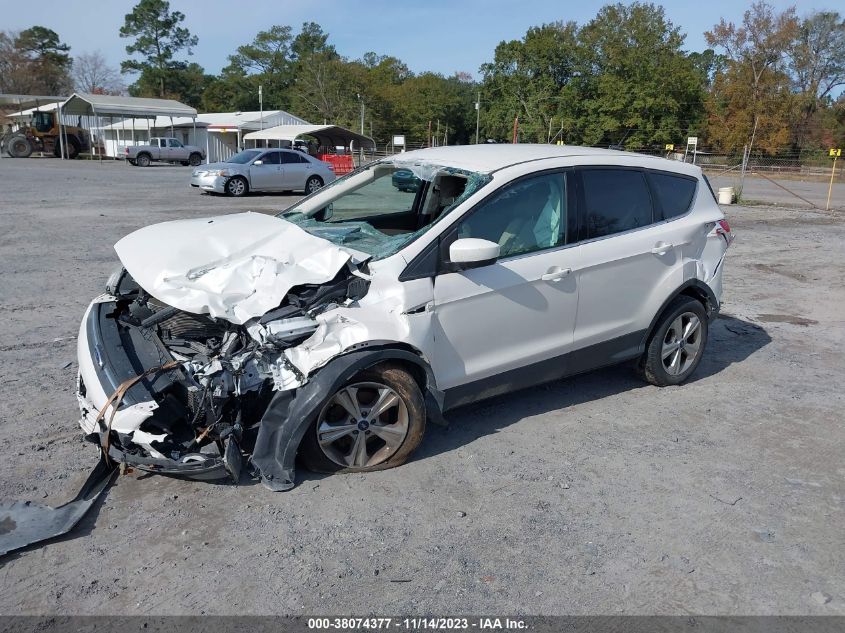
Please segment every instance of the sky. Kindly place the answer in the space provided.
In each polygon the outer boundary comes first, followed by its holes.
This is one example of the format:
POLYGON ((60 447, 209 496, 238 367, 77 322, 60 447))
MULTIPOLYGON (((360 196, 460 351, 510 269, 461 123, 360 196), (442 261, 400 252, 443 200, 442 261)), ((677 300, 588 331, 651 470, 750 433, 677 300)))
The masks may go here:
MULTIPOLYGON (((355 59, 370 51, 399 58, 415 72, 430 70, 448 75, 461 70, 477 77, 480 65, 491 60, 498 42, 521 38, 529 27, 559 20, 574 20, 580 24, 588 22, 606 2, 586 0, 425 0, 421 2, 386 0, 170 0, 171 8, 187 15, 184 23, 200 40, 192 56, 186 59, 200 63, 208 73, 217 74, 227 63, 227 58, 238 46, 250 42, 258 32, 276 24, 289 24, 296 32, 304 21, 319 22, 340 54, 355 59)), ((39 0, 34 6, 15 0, 0 0, 0 30, 21 30, 37 24, 53 29, 71 48, 71 54, 100 50, 115 68, 125 57, 126 41, 117 34, 125 16, 134 7, 134 0, 39 0)), ((723 18, 738 23, 751 0, 666 1, 661 3, 668 18, 687 34, 685 48, 690 51, 706 49, 703 33, 723 18)), ((828 0, 824 4, 768 0, 778 11, 797 4, 800 16, 823 8, 843 11, 842 0, 828 0)))

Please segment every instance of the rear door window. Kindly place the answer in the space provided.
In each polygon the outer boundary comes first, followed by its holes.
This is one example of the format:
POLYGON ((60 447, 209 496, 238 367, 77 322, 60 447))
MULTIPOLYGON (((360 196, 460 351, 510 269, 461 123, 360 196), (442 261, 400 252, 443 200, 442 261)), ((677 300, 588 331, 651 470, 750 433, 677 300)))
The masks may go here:
POLYGON ((639 228, 650 225, 653 221, 652 202, 648 184, 642 171, 634 169, 596 168, 579 169, 583 191, 584 211, 583 215, 586 226, 586 239, 601 237, 639 228))
POLYGON ((281 159, 282 164, 297 164, 301 162, 300 157, 297 152, 289 151, 280 151, 281 159))
POLYGON ((663 219, 667 220, 683 215, 690 209, 696 189, 697 181, 692 178, 661 172, 650 172, 649 177, 657 203, 662 211, 663 219))

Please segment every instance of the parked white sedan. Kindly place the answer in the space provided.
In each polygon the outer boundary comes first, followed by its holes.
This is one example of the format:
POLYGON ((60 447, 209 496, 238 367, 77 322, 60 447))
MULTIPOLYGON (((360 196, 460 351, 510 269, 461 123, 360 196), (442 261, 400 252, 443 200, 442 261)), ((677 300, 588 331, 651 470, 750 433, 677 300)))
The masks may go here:
POLYGON ((206 191, 240 197, 252 192, 303 191, 308 194, 335 180, 335 175, 330 165, 300 151, 281 149, 249 149, 236 154, 225 161, 201 166, 193 171, 190 185, 206 191))

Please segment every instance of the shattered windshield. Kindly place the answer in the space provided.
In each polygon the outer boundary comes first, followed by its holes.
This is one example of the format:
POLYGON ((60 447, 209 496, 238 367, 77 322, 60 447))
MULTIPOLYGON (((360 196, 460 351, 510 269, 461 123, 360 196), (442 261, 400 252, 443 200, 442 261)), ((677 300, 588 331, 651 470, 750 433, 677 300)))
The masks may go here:
POLYGON ((318 191, 279 215, 314 235, 339 245, 345 245, 379 259, 392 255, 421 235, 446 214, 490 181, 489 175, 438 165, 393 159, 368 165, 318 191))
POLYGON ((244 164, 248 163, 255 158, 260 154, 262 150, 245 150, 232 156, 224 162, 229 163, 244 164))

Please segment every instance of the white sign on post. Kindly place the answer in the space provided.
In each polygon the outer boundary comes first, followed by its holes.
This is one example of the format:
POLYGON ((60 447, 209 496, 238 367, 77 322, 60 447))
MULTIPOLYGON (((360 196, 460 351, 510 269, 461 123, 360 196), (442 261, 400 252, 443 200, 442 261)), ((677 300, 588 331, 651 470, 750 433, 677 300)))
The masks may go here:
POLYGON ((393 142, 392 142, 394 146, 398 145, 405 146, 405 136, 403 135, 394 135, 393 138, 393 142))
POLYGON ((699 137, 688 137, 687 146, 692 145, 697 146, 698 138, 699 137))

